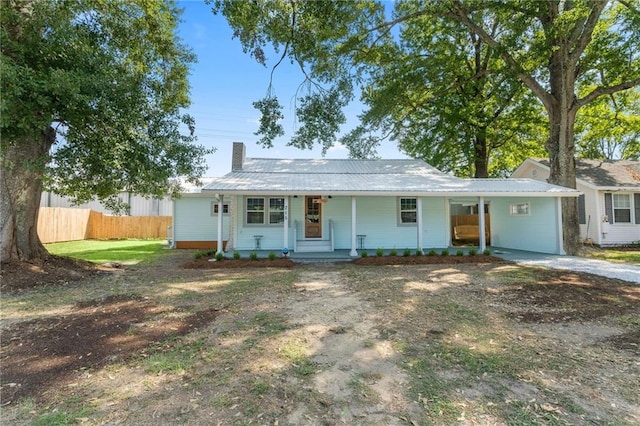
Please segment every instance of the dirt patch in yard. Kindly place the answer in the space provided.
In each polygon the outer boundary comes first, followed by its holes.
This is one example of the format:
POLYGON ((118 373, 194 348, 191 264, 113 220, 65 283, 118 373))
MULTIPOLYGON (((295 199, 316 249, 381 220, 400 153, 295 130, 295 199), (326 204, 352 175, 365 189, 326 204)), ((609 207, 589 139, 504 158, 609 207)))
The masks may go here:
MULTIPOLYGON (((486 264, 477 261, 491 256, 451 256, 446 260, 473 259, 471 264, 362 265, 345 263, 259 268, 247 258, 249 269, 184 268, 194 253, 175 251, 152 263, 85 277, 77 281, 16 292, 2 298, 1 347, 2 422, 6 424, 56 423, 63 414, 67 423, 106 424, 310 424, 637 424, 640 420, 640 365, 638 354, 640 330, 640 286, 587 274, 519 266, 499 259, 486 264)), ((412 260, 441 260, 442 256, 411 256, 412 260)), ((388 261, 392 256, 370 257, 373 262, 388 261)))
POLYGON ((9 404, 20 398, 44 398, 51 392, 56 393, 70 384, 85 370, 99 368, 110 363, 125 361, 134 356, 143 356, 149 347, 163 345, 165 351, 169 346, 163 342, 169 338, 190 333, 214 320, 218 313, 216 309, 201 311, 185 316, 172 317, 170 309, 158 305, 148 298, 135 295, 111 295, 103 298, 79 302, 75 304, 72 314, 52 318, 24 321, 2 332, 2 404, 9 404))

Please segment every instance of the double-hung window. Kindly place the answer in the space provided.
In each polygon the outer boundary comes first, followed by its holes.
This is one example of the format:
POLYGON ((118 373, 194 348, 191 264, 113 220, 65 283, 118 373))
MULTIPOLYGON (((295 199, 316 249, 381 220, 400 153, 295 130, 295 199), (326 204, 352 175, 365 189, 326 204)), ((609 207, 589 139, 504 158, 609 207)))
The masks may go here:
POLYGON ((623 193, 605 193, 605 210, 610 224, 614 224, 631 223, 631 195, 623 193))
POLYGON ((284 198, 269 198, 269 224, 280 224, 284 223, 284 213, 285 207, 284 198))
POLYGON ((411 225, 417 223, 417 198, 399 198, 399 224, 404 225, 411 225))
POLYGON ((285 205, 284 198, 280 197, 274 197, 270 198, 266 197, 246 197, 246 225, 275 225, 284 223, 284 215, 285 205))

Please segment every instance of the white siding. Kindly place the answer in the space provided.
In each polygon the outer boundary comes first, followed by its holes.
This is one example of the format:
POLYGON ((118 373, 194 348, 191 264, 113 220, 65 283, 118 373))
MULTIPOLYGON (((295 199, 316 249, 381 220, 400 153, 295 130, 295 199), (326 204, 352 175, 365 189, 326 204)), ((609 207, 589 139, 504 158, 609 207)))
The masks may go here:
POLYGON ((556 199, 552 198, 490 198, 491 206, 490 210, 491 218, 491 246, 546 253, 559 253, 557 233, 558 233, 556 199), (510 203, 530 203, 530 216, 511 216, 510 211, 510 203))
POLYGON ((628 194, 631 199, 631 223, 602 223, 602 216, 606 215, 604 197, 605 191, 597 191, 597 198, 598 205, 601 211, 598 217, 600 218, 600 233, 599 244, 603 246, 611 246, 628 244, 640 241, 640 224, 635 224, 634 206, 634 193, 630 192, 617 192, 620 194, 628 194))
MULTIPOLYGON (((604 192, 583 184, 577 181, 577 189, 585 194, 585 216, 587 224, 580 224, 580 239, 583 241, 590 239, 593 244, 604 246, 626 244, 640 240, 640 225, 634 224, 614 224, 608 225, 603 223, 602 219, 605 214, 604 205, 604 192)), ((532 164, 529 164, 521 170, 517 177, 526 177, 542 181, 546 181, 549 176, 549 171, 542 167, 538 167, 532 164)))
MULTIPOLYGON (((414 250, 417 246, 417 226, 404 226, 398 224, 397 197, 356 197, 357 225, 356 234, 366 235, 364 246, 368 250, 396 248, 400 250, 407 248, 414 250)), ((334 225, 334 249, 351 249, 351 197, 334 196, 322 204, 322 240, 328 240, 330 229, 329 221, 332 220, 334 225)), ((238 197, 240 206, 235 212, 237 227, 234 244, 236 250, 253 250, 255 246, 254 235, 262 235, 261 250, 281 250, 283 243, 283 226, 263 226, 245 225, 244 220, 245 197, 238 197)), ((423 198, 423 235, 424 247, 444 247, 448 245, 446 232, 448 220, 446 216, 445 199, 441 197, 423 198)), ((289 233, 289 248, 293 248, 294 234, 298 240, 304 240, 304 195, 294 198, 290 196, 289 233), (293 232, 297 220, 297 232, 293 232)))
MULTIPOLYGON (((190 197, 185 197, 174 200, 175 212, 173 225, 174 241, 217 241, 217 230, 218 216, 211 214, 211 203, 215 200, 212 198, 190 197)), ((224 215, 223 220, 223 240, 228 240, 231 219, 231 215, 224 215)))

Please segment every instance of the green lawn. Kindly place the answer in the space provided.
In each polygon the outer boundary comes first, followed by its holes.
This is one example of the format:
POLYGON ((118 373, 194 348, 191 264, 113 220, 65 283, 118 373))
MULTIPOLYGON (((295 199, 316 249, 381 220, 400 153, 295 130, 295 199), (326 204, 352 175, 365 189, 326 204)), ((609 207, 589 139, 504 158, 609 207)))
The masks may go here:
POLYGON ((127 240, 86 240, 46 244, 45 247, 51 254, 87 260, 96 263, 118 262, 124 264, 135 264, 152 259, 160 255, 168 248, 166 240, 139 240, 129 239, 127 240))
POLYGON ((633 250, 625 249, 627 250, 607 249, 588 249, 585 255, 586 257, 614 262, 625 263, 636 265, 640 265, 640 247, 633 250))

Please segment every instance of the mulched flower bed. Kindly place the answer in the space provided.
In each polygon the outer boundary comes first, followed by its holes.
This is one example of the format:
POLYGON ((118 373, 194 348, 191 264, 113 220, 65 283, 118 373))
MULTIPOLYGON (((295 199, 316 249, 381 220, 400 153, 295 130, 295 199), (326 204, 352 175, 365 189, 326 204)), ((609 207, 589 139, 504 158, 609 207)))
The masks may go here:
MULTIPOLYGON (((504 259, 494 256, 489 255, 459 256, 454 255, 444 256, 439 255, 433 256, 413 256, 373 256, 355 259, 350 262, 359 265, 371 265, 375 266, 394 265, 448 264, 489 263, 505 262, 504 259)), ((221 261, 213 261, 208 258, 205 257, 192 260, 183 264, 182 267, 188 269, 213 269, 265 267, 291 268, 295 265, 295 261, 289 258, 263 259, 225 259, 221 261)))

